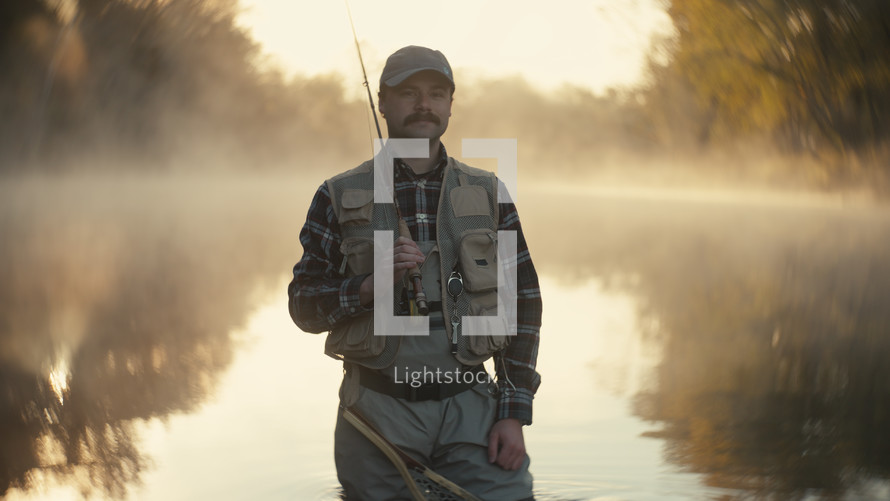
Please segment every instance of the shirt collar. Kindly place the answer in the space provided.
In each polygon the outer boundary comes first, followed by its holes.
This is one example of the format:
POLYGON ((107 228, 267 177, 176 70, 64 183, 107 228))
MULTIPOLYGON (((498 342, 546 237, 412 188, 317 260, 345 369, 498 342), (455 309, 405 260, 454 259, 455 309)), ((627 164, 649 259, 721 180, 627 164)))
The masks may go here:
POLYGON ((395 160, 396 174, 396 178, 408 179, 414 181, 418 181, 422 179, 433 180, 441 179, 443 175, 445 165, 447 164, 448 156, 444 145, 440 142, 437 165, 433 170, 421 175, 415 174, 413 170, 400 158, 395 160))

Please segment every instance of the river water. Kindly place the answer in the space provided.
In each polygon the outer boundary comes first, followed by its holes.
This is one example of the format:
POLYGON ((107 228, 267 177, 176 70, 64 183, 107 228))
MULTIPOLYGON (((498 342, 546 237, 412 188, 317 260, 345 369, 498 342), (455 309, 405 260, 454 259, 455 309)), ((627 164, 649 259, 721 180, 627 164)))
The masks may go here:
MULTIPOLYGON (((545 306, 539 364, 543 382, 535 401, 535 424, 525 430, 539 500, 834 499, 890 499, 890 308, 890 211, 826 196, 536 186, 520 191, 519 212, 540 277, 545 306)), ((0 489, 7 499, 338 499, 332 449, 340 365, 322 354, 323 337, 300 332, 287 315, 285 288, 300 251, 297 236, 320 175, 300 178, 216 179, 148 177, 3 180, 0 192, 0 386, 0 489)))

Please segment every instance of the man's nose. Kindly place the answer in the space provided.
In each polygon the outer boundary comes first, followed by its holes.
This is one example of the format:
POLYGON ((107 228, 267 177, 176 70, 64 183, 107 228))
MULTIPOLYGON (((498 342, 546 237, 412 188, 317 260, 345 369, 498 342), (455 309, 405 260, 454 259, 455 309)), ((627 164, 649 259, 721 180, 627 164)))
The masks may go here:
POLYGON ((420 110, 430 110, 430 105, 431 99, 429 95, 425 93, 419 92, 415 104, 415 109, 420 110))

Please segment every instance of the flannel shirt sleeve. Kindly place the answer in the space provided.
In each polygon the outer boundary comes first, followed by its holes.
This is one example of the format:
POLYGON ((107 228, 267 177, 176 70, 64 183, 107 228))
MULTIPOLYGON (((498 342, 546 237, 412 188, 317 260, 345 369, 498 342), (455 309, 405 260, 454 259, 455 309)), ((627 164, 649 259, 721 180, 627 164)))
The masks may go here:
POLYGON ((367 274, 348 278, 339 271, 344 258, 340 251, 341 235, 326 185, 322 184, 316 193, 310 205, 306 221, 299 236, 303 249, 303 256, 293 269, 293 278, 288 288, 290 315, 298 327, 306 332, 317 333, 329 331, 340 322, 372 310, 361 305, 358 288, 367 274))
POLYGON ((498 364, 496 370, 499 381, 506 381, 506 375, 516 388, 516 392, 511 395, 500 395, 499 400, 497 419, 514 418, 527 425, 532 424, 532 401, 542 379, 536 369, 542 311, 542 301, 537 274, 531 259, 515 205, 511 203, 501 203, 500 208, 499 230, 512 230, 517 232, 517 317, 517 334, 510 342, 503 356, 503 364, 498 364))

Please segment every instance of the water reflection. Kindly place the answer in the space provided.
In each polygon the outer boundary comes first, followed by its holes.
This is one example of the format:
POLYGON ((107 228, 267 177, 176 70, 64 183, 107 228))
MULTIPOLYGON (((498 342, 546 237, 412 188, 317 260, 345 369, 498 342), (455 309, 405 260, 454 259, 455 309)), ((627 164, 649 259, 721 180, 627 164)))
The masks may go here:
POLYGON ((32 180, 3 181, 0 214, 0 372, 0 416, 3 438, 0 454, 0 495, 12 487, 40 486, 48 478, 65 477, 65 483, 77 485, 84 496, 96 493, 118 499, 124 497, 128 486, 138 482, 146 464, 133 429, 134 421, 194 410, 215 388, 218 378, 234 357, 230 332, 251 313, 251 292, 279 282, 285 257, 274 253, 283 245, 271 245, 270 239, 281 236, 256 229, 260 213, 268 224, 277 224, 272 207, 232 203, 250 192, 250 185, 218 182, 208 191, 206 180, 58 180, 51 182, 32 180))
POLYGON ((640 334, 661 347, 663 357, 651 385, 634 398, 634 413, 660 425, 661 430, 647 435, 664 439, 666 459, 690 471, 705 474, 707 484, 779 499, 803 498, 814 491, 826 496, 852 495, 870 489, 864 497, 887 496, 886 484, 874 480, 890 478, 890 364, 890 311, 886 307, 890 292, 890 218, 884 211, 832 208, 759 206, 755 204, 723 205, 618 197, 560 201, 559 210, 572 212, 590 232, 587 237, 554 250, 542 261, 547 270, 569 277, 600 276, 612 279, 613 286, 632 291, 639 298, 650 329, 640 334))
MULTIPOLYGON (((890 433, 882 425, 890 419, 889 314, 884 306, 890 294, 890 218, 886 211, 822 205, 779 205, 600 192, 595 195, 524 192, 520 208, 529 243, 547 291, 540 365, 545 377, 529 436, 541 499, 597 498, 666 499, 758 497, 794 500, 815 491, 825 497, 889 499, 890 433), (667 463, 698 474, 680 475, 655 460, 662 444, 667 463), (633 412, 649 424, 627 417, 625 407, 632 396, 633 412)), ((300 334, 287 317, 282 290, 299 250, 296 234, 315 186, 284 180, 142 179, 2 182, 0 190, 0 496, 14 486, 38 488, 53 481, 99 497, 126 498, 144 480, 138 498, 157 499, 211 492, 214 499, 336 497, 336 483, 330 453, 339 366, 322 355, 319 337, 300 334), (246 356, 237 336, 251 317, 264 341, 252 356, 246 356), (276 303, 257 314, 255 307, 271 289, 276 303), (204 462, 184 475, 169 473, 204 462), (311 391, 298 376, 312 375, 311 391), (218 403, 206 404, 213 394, 223 394, 218 403)))

